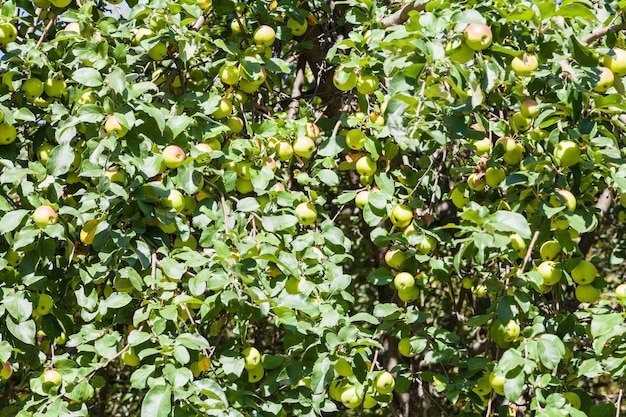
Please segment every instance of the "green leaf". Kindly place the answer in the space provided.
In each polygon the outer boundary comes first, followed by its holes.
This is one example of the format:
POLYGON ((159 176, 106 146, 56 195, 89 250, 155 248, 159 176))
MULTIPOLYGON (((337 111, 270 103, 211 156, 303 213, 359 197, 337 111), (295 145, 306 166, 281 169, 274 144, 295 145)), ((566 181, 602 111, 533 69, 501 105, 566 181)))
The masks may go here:
POLYGON ((12 231, 19 227, 26 216, 28 215, 29 211, 23 209, 19 209, 4 214, 0 220, 0 234, 4 234, 12 231))
POLYGON ((611 333, 615 334, 616 329, 621 328, 624 322, 623 314, 619 313, 611 313, 613 314, 593 315, 590 327, 590 331, 591 335, 594 339, 611 333))
POLYGON ((29 320, 16 324, 10 317, 6 317, 6 326, 10 333, 16 338, 22 342, 29 345, 35 345, 35 340, 36 326, 34 320, 29 320))
POLYGON ((175 138, 189 127, 189 126, 193 121, 193 119, 187 116, 181 115, 179 116, 174 116, 167 120, 166 126, 169 128, 172 133, 174 138, 175 138))
POLYGON ((158 385, 151 388, 146 394, 142 402, 141 411, 141 417, 168 417, 171 410, 171 391, 169 386, 163 385, 158 385))
POLYGON ((322 182, 329 186, 335 186, 339 184, 339 178, 335 171, 328 169, 324 169, 320 171, 315 175, 322 181, 322 182))
POLYGON ((565 353, 565 347, 563 343, 556 335, 548 334, 543 334, 538 340, 537 352, 540 360, 543 365, 549 369, 555 369, 559 364, 565 353))
POLYGON ((257 211, 260 207, 260 205, 255 197, 247 197, 242 199, 237 202, 237 211, 246 212, 252 212, 257 211))
POLYGON ((75 71, 72 75, 72 79, 82 85, 89 87, 97 87, 102 85, 102 77, 100 73, 96 70, 92 68, 84 67, 75 71))
POLYGON ((332 361, 328 357, 328 355, 322 355, 318 357, 313 367, 311 379, 311 389, 314 394, 321 394, 325 392, 326 388, 330 383, 333 379, 334 373, 332 369, 332 361))
POLYGON ((67 173, 70 167, 74 160, 74 152, 72 148, 68 143, 63 145, 59 145, 54 147, 51 152, 46 165, 47 170, 51 175, 55 176, 59 176, 67 173))
POLYGON ((126 82, 126 75, 124 71, 120 68, 115 68, 112 72, 107 75, 106 78, 109 84, 113 89, 116 92, 120 94, 125 90, 126 82))
POLYGON ((126 293, 115 292, 104 301, 105 307, 115 309, 121 308, 127 305, 132 301, 132 297, 126 293))
POLYGON ((518 213, 501 210, 486 218, 484 225, 485 228, 490 227, 498 231, 507 232, 514 232, 520 235, 522 238, 527 239, 531 237, 531 231, 526 218, 522 215, 518 213))
POLYGON ((298 222, 297 216, 289 215, 281 215, 279 216, 264 216, 261 220, 262 225, 265 230, 272 232, 283 230, 295 226, 298 222))
POLYGON ((388 268, 381 267, 369 273, 367 277, 368 280, 375 285, 387 285, 393 281, 393 276, 391 272, 388 268))

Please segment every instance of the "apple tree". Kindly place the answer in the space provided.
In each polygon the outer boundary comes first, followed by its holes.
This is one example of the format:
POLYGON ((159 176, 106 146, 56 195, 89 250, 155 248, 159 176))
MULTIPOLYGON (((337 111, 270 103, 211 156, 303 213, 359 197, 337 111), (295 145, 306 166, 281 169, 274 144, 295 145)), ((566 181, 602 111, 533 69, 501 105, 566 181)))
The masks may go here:
POLYGON ((626 1, 463 1, 181 0, 5 0, 0 9, 0 319, 0 416, 403 416, 501 416, 600 417, 621 415, 626 370, 625 275, 626 168, 625 151, 626 1))

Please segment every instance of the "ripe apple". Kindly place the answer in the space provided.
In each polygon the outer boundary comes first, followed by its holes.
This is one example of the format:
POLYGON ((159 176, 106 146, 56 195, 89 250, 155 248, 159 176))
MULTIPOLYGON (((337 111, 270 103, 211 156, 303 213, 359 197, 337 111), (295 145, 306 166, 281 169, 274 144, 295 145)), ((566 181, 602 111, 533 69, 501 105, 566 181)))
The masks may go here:
POLYGON ((534 118, 538 116, 540 112, 537 101, 533 99, 529 99, 522 102, 520 112, 523 117, 530 119, 534 118))
POLYGON ((335 71, 333 78, 333 83, 336 88, 341 91, 348 91, 354 89, 358 81, 358 77, 355 71, 351 69, 346 69, 339 65, 335 71))
POLYGON ((373 94, 374 92, 378 90, 379 85, 379 81, 378 77, 370 73, 361 73, 358 77, 356 87, 358 92, 365 95, 373 94))
POLYGON ((0 145, 7 145, 13 143, 15 140, 17 135, 17 131, 15 127, 10 124, 4 122, 0 124, 0 145))
POLYGON ((406 258, 405 254, 401 250, 397 249, 389 250, 385 253, 385 261, 388 266, 394 269, 399 270, 401 269, 403 263, 405 262, 406 258))
POLYGON ((317 217, 317 212, 313 204, 309 202, 303 202, 298 205, 295 210, 298 220, 301 225, 307 226, 312 224, 316 221, 317 217))
POLYGON ((180 166, 185 161, 186 156, 182 148, 178 146, 174 145, 169 145, 162 151, 163 163, 167 168, 174 169, 180 166))
POLYGON ((428 254, 432 253, 435 249, 437 245, 437 242, 435 238, 429 235, 425 235, 423 240, 422 240, 417 244, 417 248, 420 253, 424 254, 428 254))
POLYGON ((489 383, 494 392, 499 395, 504 395, 504 385, 507 379, 503 376, 495 373, 496 372, 491 372, 488 377, 489 383))
POLYGON ((124 351, 121 356, 121 359, 124 364, 129 366, 134 367, 138 366, 140 364, 140 360, 139 358, 132 347, 131 347, 124 351))
POLYGON ((532 121, 521 114, 521 112, 516 112, 510 117, 509 121, 509 125, 515 133, 525 132, 530 126, 532 121))
POLYGON ((614 77, 615 79, 613 72, 609 68, 605 67, 600 67, 601 72, 598 80, 592 89, 597 92, 605 92, 612 86, 614 82, 614 77))
POLYGON ((43 94, 44 90, 44 85, 42 81, 37 78, 30 78, 23 83, 21 88, 25 95, 27 99, 31 102, 38 98, 43 94))
POLYGON ((445 53, 451 61, 460 64, 464 64, 470 61, 473 58, 475 50, 470 47, 467 44, 464 40, 460 38, 456 38, 447 43, 445 49, 445 53))
POLYGON ((52 77, 47 79, 44 86, 44 91, 49 97, 53 97, 57 98, 62 96, 66 90, 67 86, 65 81, 61 75, 56 75, 58 76, 52 77))
POLYGON ((291 159, 294 153, 293 148, 291 144, 285 141, 280 141, 276 146, 276 150, 278 159, 283 161, 291 159))
POLYGON ((490 138, 486 137, 485 138, 478 140, 477 140, 472 143, 475 148, 476 148, 476 152, 474 152, 478 155, 482 155, 487 153, 490 152, 491 148, 491 142, 490 138))
POLYGON ((378 375, 375 381, 375 388, 379 393, 383 395, 391 393, 395 387, 395 380, 392 374, 386 371, 384 371, 378 375))
POLYGON ((485 180, 486 184, 493 188, 496 188, 505 180, 506 176, 504 169, 500 168, 493 167, 489 167, 485 172, 485 180))
POLYGON ((287 28, 289 28, 294 36, 302 36, 306 31, 308 27, 308 23, 306 19, 305 19, 301 22, 293 18, 289 18, 287 22, 287 28))
POLYGON ((405 289, 399 289, 398 292, 398 297, 399 297, 401 301, 408 303, 409 302, 415 301, 419 296, 419 289, 417 286, 413 286, 405 289))
POLYGON ((608 54, 603 56, 601 60, 602 65, 606 67, 613 72, 615 76, 622 78, 626 73, 626 50, 618 48, 613 48, 608 54))
POLYGON ((580 284, 576 286, 575 292, 575 296, 578 301, 584 303, 594 303, 599 298, 600 294, 600 290, 596 288, 589 284, 580 284))
POLYGON ((159 61, 164 60, 168 53, 168 49, 166 44, 162 42, 158 42, 148 50, 148 56, 154 61, 159 61))
POLYGON ((369 155, 364 155, 357 160, 356 164, 356 168, 357 172, 361 175, 371 176, 375 174, 377 169, 377 165, 376 164, 369 155))
POLYGON ((55 386, 59 386, 62 382, 62 378, 59 372, 54 369, 50 369, 46 371, 45 371, 43 375, 43 379, 44 383, 49 383, 55 386))
POLYGON ((13 372, 13 370, 10 362, 6 362, 0 361, 2 363, 2 367, 0 370, 0 379, 5 380, 9 379, 11 376, 13 372))
POLYGON ((491 45, 492 41, 492 32, 489 26, 482 24, 472 23, 467 26, 464 32, 465 42, 469 47, 475 51, 483 50, 487 48, 491 45))
POLYGON ((240 117, 232 116, 228 117, 225 123, 234 134, 237 134, 243 131, 244 127, 244 123, 242 119, 240 117))
POLYGON ((161 197, 161 203, 163 207, 174 208, 177 212, 181 212, 185 207, 185 202, 184 197, 181 192, 175 189, 171 189, 167 197, 161 197))
POLYGON ((450 197, 452 202, 458 209, 462 209, 464 207, 469 204, 470 200, 466 192, 466 187, 464 183, 461 183, 451 191, 450 197))
POLYGON ((120 124, 119 121, 115 115, 111 115, 107 117, 105 123, 104 128, 107 134, 115 133, 120 138, 124 137, 128 133, 128 129, 120 124))
POLYGON ((619 285, 618 285, 615 290, 615 293, 618 298, 622 300, 625 300, 626 298, 626 283, 624 283, 619 285))
POLYGON ((555 259, 559 254, 561 250, 561 246, 557 240, 550 240, 543 243, 540 248, 540 255, 543 260, 548 260, 550 261, 555 259))
POLYGON ((245 366, 244 364, 245 369, 252 369, 259 366, 261 363, 261 355, 259 351, 254 347, 250 346, 242 349, 242 354, 245 360, 245 366))
POLYGON ((346 139, 346 143, 349 148, 353 150, 358 150, 362 149, 365 143, 366 135, 361 130, 354 128, 356 129, 351 129, 347 132, 345 137, 346 139))
POLYGON ((301 135, 296 138, 293 145, 293 150, 295 154, 301 157, 306 158, 311 157, 315 150, 315 143, 312 139, 307 136, 301 135))
POLYGON ((56 224, 58 219, 58 215, 55 210, 51 207, 46 205, 42 205, 35 209, 32 216, 34 222, 38 227, 43 229, 47 226, 56 224))
POLYGON ((544 280, 544 284, 550 285, 554 285, 560 282, 562 275, 562 271, 555 266, 555 262, 551 261, 543 261, 537 268, 537 270, 544 280))
POLYGON ((576 197, 568 190, 562 189, 558 189, 556 195, 552 195, 549 200, 550 204, 554 207, 559 207, 564 204, 566 208, 570 211, 575 211, 577 203, 576 197))
POLYGON ((410 337, 406 337, 401 339, 398 343, 398 350, 401 355, 405 357, 413 357, 416 355, 415 354, 411 345, 411 339, 410 337))
POLYGON ((538 68, 539 64, 537 57, 534 55, 529 53, 525 53, 520 57, 514 57, 511 63, 511 67, 515 74, 519 76, 530 76, 538 68))
POLYGON ((358 192, 355 198, 355 203, 358 208, 363 209, 367 204, 369 200, 369 195, 370 191, 365 190, 358 192))
POLYGON ((571 276, 574 282, 578 284, 591 284, 595 279, 597 275, 597 270, 593 263, 586 260, 582 260, 571 270, 571 276))
POLYGON ((266 25, 262 25, 256 29, 253 35, 253 40, 257 45, 266 46, 270 46, 274 43, 275 39, 275 30, 271 27, 266 25))
POLYGON ((234 85, 238 83, 240 79, 240 73, 238 65, 225 65, 220 68, 219 75, 221 81, 225 84, 230 85, 234 85))
POLYGON ((405 204, 398 204, 392 208, 390 215, 390 219, 394 226, 401 228, 408 226, 413 220, 413 210, 405 204))
POLYGON ((353 370, 349 362, 343 357, 339 357, 333 366, 336 372, 341 376, 345 377, 349 377, 353 375, 353 370))
POLYGON ((580 159, 581 153, 580 146, 575 142, 569 140, 559 141, 553 155, 556 159, 558 164, 563 167, 570 167, 578 163, 580 159))
POLYGON ((227 98, 222 98, 220 102, 219 106, 212 114, 216 119, 220 119, 224 118, 228 116, 232 113, 233 107, 231 100, 227 98))
POLYGON ((362 402, 362 397, 354 386, 350 386, 344 390, 341 395, 341 401, 343 405, 347 408, 352 409, 356 408, 360 406, 362 402))
POLYGON ((413 275, 407 272, 399 272, 394 278, 394 285, 398 291, 403 291, 408 290, 415 286, 415 279, 413 275))

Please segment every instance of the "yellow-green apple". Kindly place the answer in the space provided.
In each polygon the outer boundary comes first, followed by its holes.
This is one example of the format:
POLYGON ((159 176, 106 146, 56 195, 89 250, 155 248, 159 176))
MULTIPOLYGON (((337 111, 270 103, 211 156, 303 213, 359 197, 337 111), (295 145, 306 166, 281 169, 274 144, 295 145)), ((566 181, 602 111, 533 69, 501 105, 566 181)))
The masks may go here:
POLYGON ((253 383, 255 383, 259 381, 263 378, 264 374, 264 369, 263 367, 260 363, 259 365, 253 368, 247 369, 248 377, 248 382, 253 383))
POLYGON ((423 239, 417 244, 417 248, 420 253, 424 254, 428 254, 432 253, 435 249, 437 245, 437 242, 435 238, 429 235, 425 235, 423 239))
POLYGON ((615 292, 616 295, 619 299, 624 300, 626 299, 626 283, 622 283, 616 287, 615 292))
POLYGON ((502 145, 504 150, 503 158, 506 163, 510 165, 514 165, 519 163, 522 160, 523 156, 524 147, 512 138, 510 137, 502 137, 496 141, 496 145, 502 145))
POLYGON ((406 259, 405 254, 401 250, 397 249, 388 250, 385 254, 385 261, 388 266, 399 271, 406 259))
POLYGON ((121 125, 117 117, 113 113, 113 115, 108 116, 105 122, 104 128, 107 134, 115 133, 120 138, 124 137, 127 134, 128 130, 127 128, 121 125))
POLYGON ((550 285, 554 285, 560 282, 562 275, 562 271, 555 266, 555 262, 551 261, 544 261, 537 267, 537 271, 541 275, 544 281, 544 284, 550 285))
POLYGON ((597 275, 597 270, 594 264, 586 260, 582 260, 572 269, 570 274, 574 282, 578 284, 591 284, 595 279, 597 275))
POLYGON ((38 160, 44 165, 46 165, 48 160, 51 153, 55 146, 47 142, 43 144, 36 150, 36 155, 38 160))
POLYGON ((162 42, 158 42, 148 50, 148 55, 151 59, 155 61, 159 61, 164 60, 168 53, 168 49, 166 44, 162 42))
POLYGON ((485 180, 486 184, 493 188, 497 188, 502 182, 506 178, 506 174, 503 168, 489 167, 485 172, 485 180))
POLYGON ((372 176, 376 173, 377 167, 376 163, 372 159, 369 155, 364 155, 357 160, 355 168, 360 175, 372 176))
POLYGON ((185 153, 182 148, 176 145, 169 145, 162 151, 163 163, 167 168, 174 169, 180 166, 184 161, 186 157, 185 153))
POLYGON ((238 192, 242 194, 246 194, 252 192, 254 189, 254 187, 251 180, 242 178, 237 178, 236 183, 236 188, 238 192))
POLYGON ((305 126, 306 134, 306 136, 311 137, 309 138, 315 139, 319 137, 320 135, 320 130, 316 123, 311 122, 307 122, 305 126))
POLYGON ((306 31, 308 27, 308 23, 306 19, 302 19, 303 21, 301 22, 296 19, 292 18, 289 18, 287 22, 287 28, 289 28, 294 36, 302 36, 306 31))
POLYGON ((123 185, 126 184, 127 179, 126 178, 126 174, 125 170, 122 169, 117 166, 111 166, 105 171, 105 175, 111 182, 118 183, 123 185))
POLYGON ((414 276, 410 273, 406 272, 399 272, 394 278, 394 285, 397 290, 407 290, 415 286, 415 280, 414 276))
POLYGON ((533 99, 529 99, 522 102, 520 110, 521 115, 526 118, 530 119, 534 118, 539 115, 540 111, 537 101, 533 99))
POLYGON ((451 61, 460 64, 464 64, 470 61, 473 58, 475 50, 470 47, 467 44, 462 38, 456 38, 447 43, 445 49, 445 53, 451 61))
POLYGON ((358 76, 353 69, 346 69, 340 66, 335 71, 333 78, 333 83, 336 88, 341 91, 348 91, 354 89, 358 81, 358 76))
POLYGON ((219 73, 220 79, 224 84, 230 85, 234 85, 238 83, 240 79, 240 73, 238 65, 223 65, 220 69, 219 73))
POLYGON ((44 293, 39 295, 37 305, 32 314, 39 317, 47 315, 52 311, 54 305, 54 301, 50 295, 44 293))
POLYGON ((467 184, 470 189, 476 191, 481 191, 485 189, 485 185, 486 185, 484 177, 485 176, 478 173, 473 173, 471 174, 470 174, 467 180, 467 184))
POLYGON ((520 333, 521 330, 519 325, 515 320, 511 319, 512 320, 509 320, 505 326, 504 331, 504 341, 506 342, 510 342, 514 341, 519 337, 520 333))
POLYGON ((568 190, 563 189, 559 189, 557 192, 550 197, 550 204, 554 207, 559 207, 563 205, 570 211, 575 211, 577 203, 575 196, 568 190))
POLYGON ((316 221, 317 217, 317 212, 313 204, 309 202, 303 202, 298 205, 295 210, 298 220, 301 225, 307 226, 312 224, 316 221))
POLYGON ((401 355, 405 357, 414 357, 415 353, 411 345, 411 341, 410 337, 406 337, 401 339, 398 343, 398 350, 401 355))
POLYGON ((365 143, 366 135, 361 130, 354 128, 356 129, 351 129, 347 132, 345 137, 346 139, 346 144, 350 149, 354 150, 358 150, 362 149, 365 143))
POLYGON ((384 371, 377 376, 375 382, 375 387, 378 392, 383 395, 391 393, 395 387, 395 380, 392 374, 387 371, 384 371))
POLYGON ((244 124, 243 120, 239 117, 233 116, 229 117, 228 117, 225 124, 228 126, 231 131, 232 132, 236 134, 240 133, 243 129, 244 128, 244 124))
POLYGON ((262 25, 256 29, 253 35, 253 40, 257 45, 266 46, 270 46, 274 43, 275 39, 275 30, 271 27, 266 25, 262 25))
POLYGON ((489 380, 489 374, 491 373, 485 373, 484 375, 479 378, 477 382, 475 387, 472 388, 472 391, 478 395, 482 397, 490 393, 492 389, 489 380))
POLYGON ((402 302, 411 302, 416 300, 419 296, 419 290, 418 286, 415 285, 415 286, 404 289, 399 289, 398 292, 398 296, 402 302))
POLYGON ((345 379, 336 379, 331 382, 331 383, 329 387, 329 394, 332 399, 338 402, 341 402, 341 395, 346 387, 347 385, 347 380, 345 379))
POLYGON ((44 228, 50 225, 56 224, 58 219, 58 215, 56 211, 51 207, 47 205, 43 205, 36 208, 33 213, 33 220, 36 225, 40 228, 44 228))
POLYGON ((250 346, 243 349, 242 352, 245 361, 244 365, 245 369, 253 369, 261 364, 261 355, 258 349, 254 347, 250 346))
POLYGON ((231 100, 227 98, 222 98, 217 109, 211 115, 217 119, 221 119, 226 117, 230 115, 233 109, 233 106, 231 100))
POLYGON ((465 42, 469 47, 475 51, 483 50, 487 48, 491 45, 492 41, 492 32, 489 26, 482 24, 472 23, 467 26, 464 32, 465 42))
POLYGON ((134 39, 133 37, 133 41, 137 46, 143 39, 147 38, 152 37, 154 34, 153 30, 147 27, 139 27, 135 32, 134 39))
POLYGON ((236 170, 238 177, 245 179, 250 180, 251 178, 253 163, 250 161, 242 161, 237 163, 236 164, 236 170))
POLYGON ((13 42, 17 39, 18 32, 15 26, 12 23, 6 22, 1 24, 0 25, 0 45, 6 45, 13 42))
POLYGON ((613 48, 609 53, 603 56, 601 60, 602 65, 603 65, 613 72, 615 76, 619 77, 623 77, 626 73, 626 50, 618 48, 613 48))
POLYGON ((30 78, 22 84, 21 88, 25 95, 28 100, 33 101, 38 98, 43 94, 44 90, 44 85, 42 81, 37 78, 30 78))
POLYGON ((61 75, 59 75, 52 77, 48 78, 45 83, 44 88, 45 93, 50 97, 61 97, 65 92, 67 87, 66 83, 64 79, 61 75))
POLYGON ((569 140, 565 140, 559 142, 554 152, 554 156, 560 166, 565 167, 570 167, 576 164, 580 161, 581 152, 580 147, 576 142, 569 140))
POLYGON ((363 190, 358 193, 357 194, 355 198, 355 203, 358 208, 363 209, 367 204, 369 200, 369 193, 371 193, 367 190, 363 190))
POLYGON ((276 154, 278 158, 278 159, 283 161, 291 159, 294 153, 293 148, 291 144, 285 141, 280 141, 276 146, 276 154))
POLYGON ((502 375, 498 374, 494 372, 491 372, 488 377, 489 383, 494 392, 499 395, 505 395, 504 390, 504 385, 506 381, 506 378, 502 375))
POLYGON ((57 370, 53 369, 48 369, 50 370, 45 371, 43 375, 43 379, 44 383, 48 383, 53 385, 55 386, 59 386, 62 382, 62 378, 60 374, 57 370))
POLYGON ((370 73, 361 73, 358 77, 356 87, 358 92, 365 95, 373 94, 374 92, 378 90, 379 83, 379 79, 374 75, 370 73))
POLYGON ((576 299, 580 302, 587 303, 593 303, 599 298, 600 294, 600 290, 596 288, 589 284, 580 284, 576 286, 575 295, 576 299))
POLYGON ((413 218, 413 210, 405 204, 398 204, 392 208, 390 215, 390 219, 393 225, 398 227, 403 228, 407 226, 412 222, 413 218))
POLYGON ((488 153, 491 149, 491 142, 490 138, 486 137, 485 138, 478 140, 477 140, 472 143, 476 149, 476 154, 478 155, 482 155, 488 153))
POLYGON ((289 277, 288 277, 285 283, 285 291, 289 294, 295 295, 296 294, 300 294, 302 285, 304 283, 305 279, 301 277, 297 277, 291 276, 289 277))
POLYGON ((100 223, 99 219, 94 219, 86 221, 82 227, 79 236, 81 242, 86 245, 92 244, 95 238, 95 234, 97 229, 98 224, 100 223))
POLYGON ((210 153, 214 150, 211 145, 210 145, 206 143, 199 143, 195 145, 195 147, 201 153, 196 157, 196 161, 200 164, 204 165, 209 163, 210 162, 212 158, 211 159, 210 153))
POLYGON ((81 93, 77 99, 76 104, 80 107, 90 104, 95 104, 96 102, 93 91, 91 90, 86 90, 81 93))
POLYGON ((304 135, 300 135, 295 139, 293 146, 293 150, 295 154, 301 157, 306 158, 311 157, 315 150, 315 142, 309 137, 304 135))
POLYGON ((175 189, 169 190, 169 195, 161 198, 161 204, 163 207, 175 209, 177 212, 182 212, 185 206, 185 202, 184 197, 181 192, 175 189))
POLYGON ((540 248, 540 255, 543 260, 554 260, 559 254, 561 250, 561 246, 557 240, 550 240, 543 243, 540 248))
POLYGON ((511 243, 511 245, 518 255, 521 258, 525 256, 527 247, 525 240, 518 234, 514 233, 510 235, 511 243))
POLYGON ((598 79, 593 88, 594 91, 599 92, 605 92, 612 86, 614 82, 614 77, 615 79, 613 72, 609 68, 605 67, 600 67, 600 74, 598 79))
POLYGON ((529 128, 531 124, 531 120, 522 115, 521 112, 516 112, 510 117, 509 121, 509 125, 515 133, 525 132, 529 128))
POLYGON ((0 361, 2 363, 2 367, 0 370, 0 379, 5 380, 9 379, 11 376, 13 372, 13 370, 10 362, 6 361, 0 361))
POLYGON ((349 386, 342 392, 341 397, 341 401, 343 405, 347 408, 352 409, 356 408, 360 406, 362 402, 362 397, 361 395, 355 386, 349 386))
POLYGON ((514 57, 511 63, 511 67, 515 74, 519 76, 530 76, 538 68, 539 64, 537 57, 534 55, 529 53, 525 53, 520 57, 514 57))

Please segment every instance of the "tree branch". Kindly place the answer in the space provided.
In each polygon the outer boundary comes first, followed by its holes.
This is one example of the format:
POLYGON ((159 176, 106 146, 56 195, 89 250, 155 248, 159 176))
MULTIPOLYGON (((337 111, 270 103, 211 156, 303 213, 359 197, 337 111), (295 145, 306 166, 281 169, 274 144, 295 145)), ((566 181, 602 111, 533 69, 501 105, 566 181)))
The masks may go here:
POLYGON ((615 25, 611 25, 594 31, 583 39, 583 43, 589 44, 600 38, 604 37, 608 32, 613 31, 618 32, 626 29, 626 22, 615 25))
MULTIPOLYGON (((600 209, 600 219, 605 216, 608 212, 611 206, 612 200, 612 193, 610 189, 605 189, 600 195, 596 204, 596 207, 600 209)), ((581 237, 579 243, 579 248, 583 255, 584 258, 588 253, 592 245, 596 235, 598 228, 593 231, 584 233, 581 237)))
POLYGON ((405 5, 400 9, 391 15, 386 17, 382 19, 381 23, 383 28, 386 28, 393 25, 403 24, 408 20, 410 12, 415 11, 420 12, 424 10, 426 5, 428 1, 415 0, 405 5))

